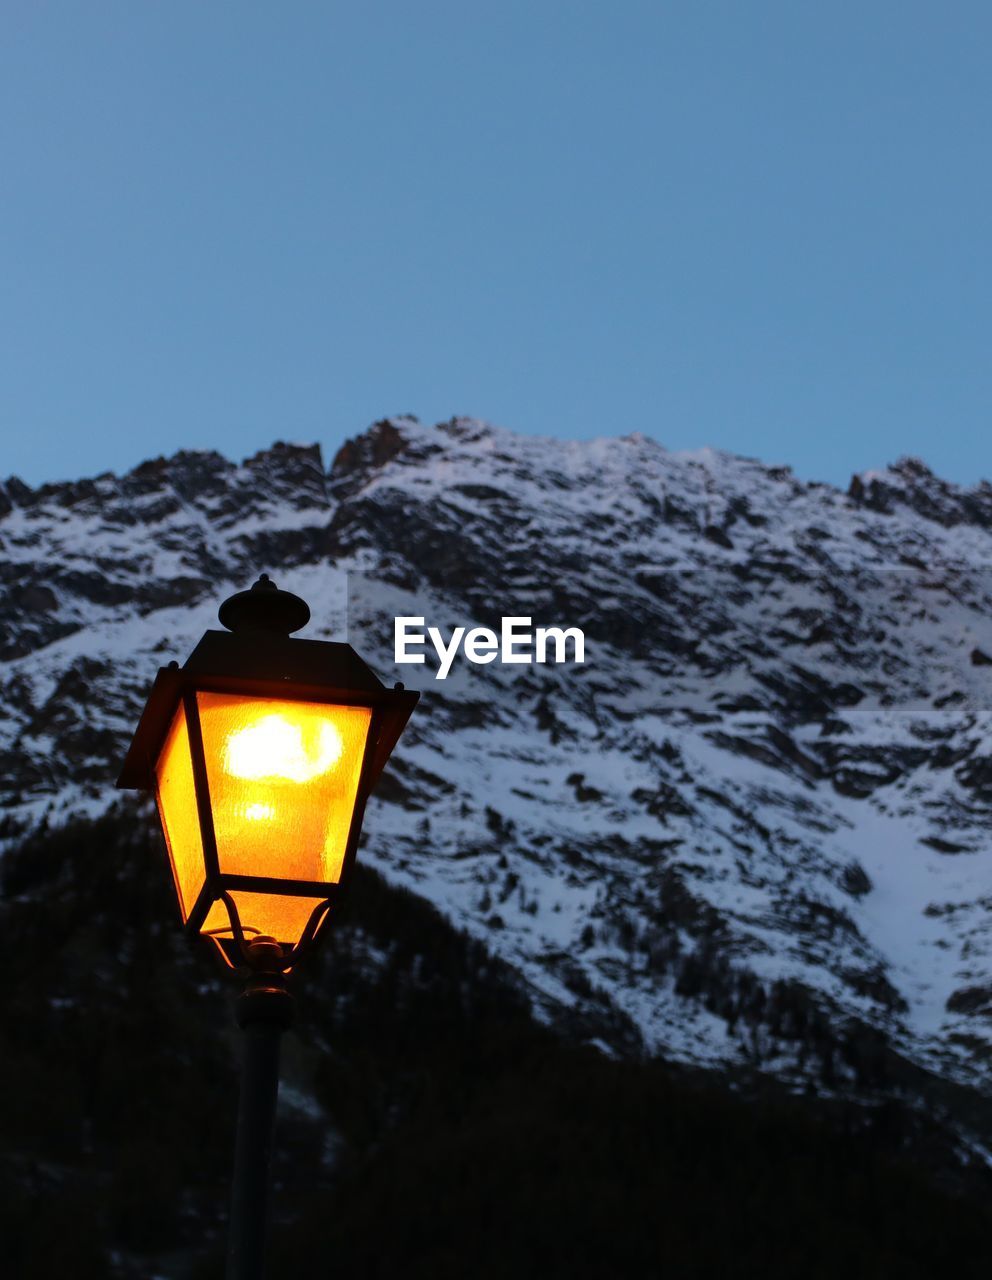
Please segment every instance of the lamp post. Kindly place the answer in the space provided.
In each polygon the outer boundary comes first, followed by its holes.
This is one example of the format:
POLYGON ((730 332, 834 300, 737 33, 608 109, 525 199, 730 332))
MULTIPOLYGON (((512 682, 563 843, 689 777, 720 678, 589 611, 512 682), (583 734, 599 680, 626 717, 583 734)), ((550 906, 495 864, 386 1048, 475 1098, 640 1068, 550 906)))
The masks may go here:
POLYGON ((246 984, 236 1003, 236 1019, 244 1034, 244 1064, 239 1105, 227 1270, 228 1280, 259 1280, 263 1276, 267 1194, 277 1092, 280 1040, 294 1013, 285 977, 336 909, 352 872, 366 801, 420 695, 402 688, 387 689, 348 644, 291 638, 309 621, 310 609, 301 598, 279 589, 263 574, 251 589, 228 598, 218 612, 226 631, 207 631, 181 669, 176 662, 158 672, 116 785, 155 793, 185 932, 210 936, 227 965, 246 975, 246 984))

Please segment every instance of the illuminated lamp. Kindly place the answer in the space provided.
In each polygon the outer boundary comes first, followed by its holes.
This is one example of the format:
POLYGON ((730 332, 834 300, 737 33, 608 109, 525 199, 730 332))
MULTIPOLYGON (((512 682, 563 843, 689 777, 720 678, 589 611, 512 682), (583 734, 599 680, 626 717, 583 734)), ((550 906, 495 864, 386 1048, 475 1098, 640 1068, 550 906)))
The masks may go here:
POLYGON ((366 801, 420 695, 383 685, 349 644, 292 638, 311 616, 307 603, 262 576, 253 587, 224 601, 218 615, 226 631, 207 631, 181 669, 176 663, 159 670, 116 785, 155 793, 185 930, 213 938, 229 965, 246 963, 253 938, 280 943, 284 969, 309 945, 345 891, 353 867, 366 801))

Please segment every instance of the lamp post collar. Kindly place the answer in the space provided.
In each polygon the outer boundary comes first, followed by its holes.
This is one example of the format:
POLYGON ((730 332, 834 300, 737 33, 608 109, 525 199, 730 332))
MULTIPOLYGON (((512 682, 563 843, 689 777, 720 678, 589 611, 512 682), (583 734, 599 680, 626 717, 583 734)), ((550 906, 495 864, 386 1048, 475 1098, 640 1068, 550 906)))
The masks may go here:
POLYGON ((238 1025, 245 1028, 252 1024, 272 1024, 286 1031, 294 1021, 294 1000, 287 987, 284 971, 286 956, 280 944, 272 937, 258 936, 246 944, 243 954, 248 972, 246 984, 236 1003, 235 1012, 238 1025))

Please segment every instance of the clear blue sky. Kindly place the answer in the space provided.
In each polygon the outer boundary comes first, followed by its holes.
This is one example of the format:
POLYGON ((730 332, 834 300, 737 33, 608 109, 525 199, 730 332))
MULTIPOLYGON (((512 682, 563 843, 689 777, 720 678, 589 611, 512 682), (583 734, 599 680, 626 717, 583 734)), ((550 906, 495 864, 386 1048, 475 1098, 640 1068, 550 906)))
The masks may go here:
POLYGON ((469 413, 521 431, 583 437, 643 430, 674 449, 709 444, 793 465, 801 476, 846 483, 850 473, 914 453, 961 482, 992 475, 990 320, 992 208, 992 9, 985 3, 848 0, 609 0, 269 2, 4 0, 0 62, 0 470, 34 482, 126 467, 177 447, 215 447, 238 458, 278 439, 319 440, 329 450, 379 416, 409 411, 428 421, 469 413))

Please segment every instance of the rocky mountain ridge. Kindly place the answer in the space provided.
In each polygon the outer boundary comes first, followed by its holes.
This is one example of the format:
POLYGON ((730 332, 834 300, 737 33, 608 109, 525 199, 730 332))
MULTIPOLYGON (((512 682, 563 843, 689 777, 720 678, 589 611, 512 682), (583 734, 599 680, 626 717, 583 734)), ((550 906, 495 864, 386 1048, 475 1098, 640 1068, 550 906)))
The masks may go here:
POLYGON ((853 479, 847 492, 796 479, 788 469, 707 450, 674 454, 642 434, 580 443, 518 436, 463 418, 430 428, 400 417, 381 422, 342 448, 327 471, 317 447, 280 444, 237 465, 213 453, 181 453, 114 476, 31 489, 14 479, 0 485, 2 834, 12 841, 42 817, 105 810, 118 763, 156 666, 186 655, 226 594, 265 570, 312 603, 312 635, 349 635, 383 675, 422 688, 422 703, 368 818, 364 859, 430 901, 518 969, 541 1015, 620 1053, 654 1052, 735 1072, 762 1072, 818 1090, 905 1088, 919 1076, 986 1093, 992 1007, 992 860, 986 835, 991 803, 992 487, 957 488, 912 459, 853 479), (392 667, 391 618, 403 612, 446 626, 519 614, 585 629, 588 653, 583 667, 460 667, 442 686, 429 667, 392 667))

